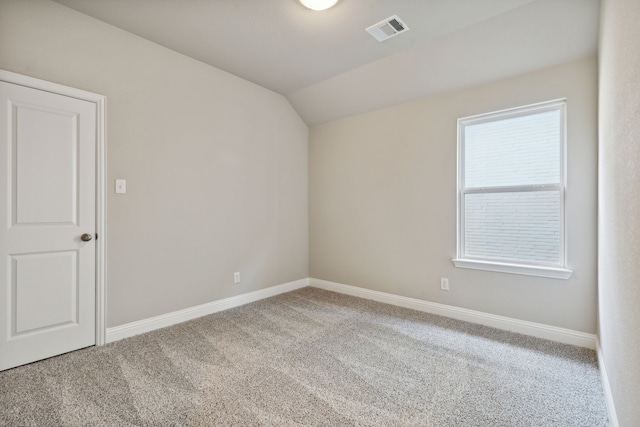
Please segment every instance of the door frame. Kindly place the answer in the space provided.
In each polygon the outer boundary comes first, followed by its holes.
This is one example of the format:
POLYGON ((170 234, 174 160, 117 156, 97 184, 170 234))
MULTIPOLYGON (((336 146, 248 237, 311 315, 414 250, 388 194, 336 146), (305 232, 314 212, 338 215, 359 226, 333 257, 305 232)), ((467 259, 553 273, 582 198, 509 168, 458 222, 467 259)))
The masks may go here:
POLYGON ((94 103, 96 107, 96 231, 97 237, 96 242, 96 257, 95 298, 96 302, 95 313, 95 341, 98 346, 106 344, 106 233, 106 97, 98 94, 23 75, 0 69, 0 81, 45 91, 94 103))

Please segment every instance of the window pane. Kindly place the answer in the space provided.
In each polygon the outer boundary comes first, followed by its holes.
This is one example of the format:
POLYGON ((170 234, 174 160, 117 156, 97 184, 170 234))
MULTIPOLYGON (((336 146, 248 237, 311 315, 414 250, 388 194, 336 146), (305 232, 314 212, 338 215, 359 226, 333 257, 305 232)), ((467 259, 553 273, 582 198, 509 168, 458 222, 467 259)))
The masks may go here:
POLYGON ((556 190, 548 191, 485 193, 473 193, 465 195, 464 216, 464 249, 466 257, 487 258, 555 264, 561 264, 560 207, 560 192, 556 190))
POLYGON ((464 131, 464 186, 468 188, 479 187, 547 184, 560 183, 560 154, 561 140, 560 111, 554 110, 545 112, 465 126, 464 131))

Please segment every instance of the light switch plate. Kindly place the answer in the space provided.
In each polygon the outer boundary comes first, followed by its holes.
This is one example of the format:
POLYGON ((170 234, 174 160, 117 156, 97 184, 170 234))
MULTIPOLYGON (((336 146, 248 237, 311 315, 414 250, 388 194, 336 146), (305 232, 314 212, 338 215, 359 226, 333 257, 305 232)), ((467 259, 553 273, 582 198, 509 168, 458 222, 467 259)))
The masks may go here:
POLYGON ((115 182, 115 193, 118 194, 126 194, 126 180, 122 179, 116 179, 115 182))

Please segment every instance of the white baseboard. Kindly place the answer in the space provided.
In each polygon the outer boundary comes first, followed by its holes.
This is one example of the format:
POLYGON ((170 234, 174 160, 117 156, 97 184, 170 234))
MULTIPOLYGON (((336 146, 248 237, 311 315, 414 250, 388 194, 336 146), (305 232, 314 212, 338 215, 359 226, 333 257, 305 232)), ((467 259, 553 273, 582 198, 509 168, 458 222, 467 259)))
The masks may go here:
POLYGON ((596 340, 596 344, 598 361, 599 368, 601 376, 601 380, 603 387, 609 418, 609 427, 619 427, 619 424, 611 390, 601 349, 599 340, 596 340))
POLYGON ((591 349, 596 349, 596 335, 542 324, 505 317, 443 304, 430 302, 352 286, 318 279, 310 278, 309 285, 318 288, 380 302, 465 321, 532 336, 591 349))
POLYGON ((106 344, 118 340, 190 320, 203 316, 309 286, 363 298, 402 307, 502 329, 559 342, 592 349, 596 349, 596 336, 592 334, 515 319, 467 309, 395 295, 313 278, 307 278, 291 282, 177 311, 110 328, 106 332, 106 344))
POLYGON ((129 337, 169 326, 228 309, 246 304, 305 287, 309 286, 309 280, 307 278, 275 286, 220 300, 177 311, 106 329, 106 343, 117 341, 129 337))

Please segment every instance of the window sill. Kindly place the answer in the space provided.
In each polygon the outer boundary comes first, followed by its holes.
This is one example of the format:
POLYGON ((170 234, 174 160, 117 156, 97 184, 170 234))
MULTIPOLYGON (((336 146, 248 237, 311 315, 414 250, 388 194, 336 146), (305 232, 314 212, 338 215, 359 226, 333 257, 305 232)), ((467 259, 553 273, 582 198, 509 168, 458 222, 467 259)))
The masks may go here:
POLYGON ((453 259, 452 261, 456 267, 462 268, 509 273, 559 279, 569 279, 574 271, 568 269, 556 267, 547 267, 516 264, 496 262, 464 259, 453 259))

